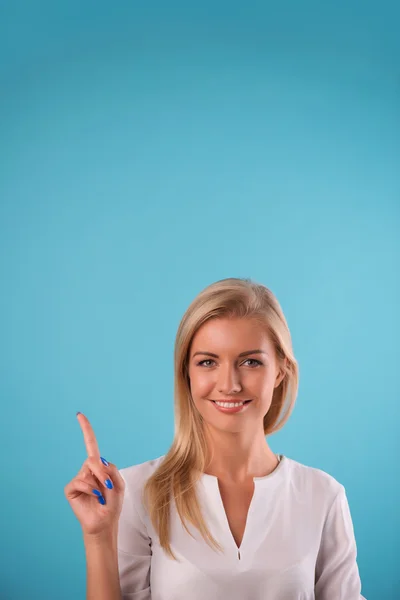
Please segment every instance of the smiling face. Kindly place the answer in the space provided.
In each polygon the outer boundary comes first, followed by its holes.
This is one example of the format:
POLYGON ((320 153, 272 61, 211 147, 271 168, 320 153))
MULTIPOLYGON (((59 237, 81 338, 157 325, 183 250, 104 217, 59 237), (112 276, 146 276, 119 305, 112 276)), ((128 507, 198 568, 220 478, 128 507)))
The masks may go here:
POLYGON ((250 429, 255 431, 263 426, 263 420, 270 407, 274 390, 282 381, 284 374, 280 369, 276 358, 274 346, 266 331, 256 319, 243 319, 214 318, 204 323, 193 338, 190 350, 189 363, 189 373, 191 393, 196 407, 206 423, 210 426, 224 431, 237 432, 250 429), (224 408, 220 410, 214 401, 227 400, 234 402, 251 400, 251 402, 231 412, 224 408))

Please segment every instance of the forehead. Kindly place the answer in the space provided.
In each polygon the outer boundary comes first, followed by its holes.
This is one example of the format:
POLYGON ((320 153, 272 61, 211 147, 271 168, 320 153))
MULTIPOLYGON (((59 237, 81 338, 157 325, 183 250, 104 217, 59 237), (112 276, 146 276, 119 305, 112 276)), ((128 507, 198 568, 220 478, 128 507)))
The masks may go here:
POLYGON ((201 326, 194 336, 192 342, 191 351, 195 352, 199 350, 220 352, 227 351, 237 352, 254 349, 261 349, 272 350, 273 346, 267 331, 267 327, 263 326, 261 322, 255 319, 240 319, 216 318, 208 321, 201 326))

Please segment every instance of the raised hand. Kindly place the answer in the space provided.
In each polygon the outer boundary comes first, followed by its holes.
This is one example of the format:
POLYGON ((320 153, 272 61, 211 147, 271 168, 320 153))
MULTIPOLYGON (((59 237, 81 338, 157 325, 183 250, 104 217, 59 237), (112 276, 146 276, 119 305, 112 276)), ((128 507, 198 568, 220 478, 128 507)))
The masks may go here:
POLYGON ((64 491, 66 497, 83 530, 84 536, 103 536, 116 531, 124 497, 125 483, 116 466, 102 459, 94 431, 88 419, 82 413, 78 413, 77 418, 82 430, 87 453, 87 457, 76 476, 65 486, 64 491))

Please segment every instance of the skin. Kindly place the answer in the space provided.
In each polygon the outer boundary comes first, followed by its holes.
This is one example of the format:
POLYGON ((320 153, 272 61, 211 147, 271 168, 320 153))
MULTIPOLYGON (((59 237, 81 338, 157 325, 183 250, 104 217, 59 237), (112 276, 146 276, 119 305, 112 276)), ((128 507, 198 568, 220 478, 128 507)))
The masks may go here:
POLYGON ((102 540, 103 536, 108 542, 111 534, 115 534, 118 524, 119 515, 121 511, 125 485, 124 481, 116 466, 110 462, 105 466, 101 460, 99 446, 93 428, 87 417, 83 413, 76 415, 81 428, 86 449, 87 457, 78 473, 64 488, 65 495, 82 527, 85 540, 102 540), (99 503, 97 496, 93 494, 93 489, 99 490, 105 500, 105 505, 99 503), (109 485, 105 484, 108 479, 109 485))
POLYGON ((214 456, 207 470, 208 473, 216 476, 227 484, 248 484, 255 477, 267 475, 275 469, 278 464, 277 458, 267 443, 263 428, 263 419, 270 407, 274 390, 281 382, 284 376, 284 365, 278 363, 273 344, 266 330, 254 319, 238 319, 218 318, 205 322, 196 333, 191 343, 189 362, 189 373, 191 393, 196 408, 202 416, 206 424, 206 436, 209 449, 214 449, 214 456), (253 399, 251 403, 241 412, 231 414, 221 413, 210 400, 230 399, 236 401, 253 399), (263 350, 264 354, 253 353, 239 358, 240 353, 255 349, 263 350), (218 358, 208 356, 203 354, 194 356, 199 351, 217 354, 218 358))

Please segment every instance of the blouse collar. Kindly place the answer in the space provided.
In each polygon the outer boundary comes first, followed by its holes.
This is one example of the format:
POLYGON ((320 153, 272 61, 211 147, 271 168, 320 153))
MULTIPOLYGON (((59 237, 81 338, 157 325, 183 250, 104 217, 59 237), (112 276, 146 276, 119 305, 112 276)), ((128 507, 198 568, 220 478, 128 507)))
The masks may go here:
MULTIPOLYGON (((255 488, 267 488, 272 489, 282 481, 285 477, 287 469, 288 463, 288 459, 284 455, 280 455, 279 458, 280 460, 277 466, 272 472, 267 475, 259 477, 253 477, 255 488)), ((206 473, 202 473, 200 478, 205 486, 214 486, 218 484, 218 479, 216 476, 206 473)))

